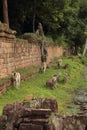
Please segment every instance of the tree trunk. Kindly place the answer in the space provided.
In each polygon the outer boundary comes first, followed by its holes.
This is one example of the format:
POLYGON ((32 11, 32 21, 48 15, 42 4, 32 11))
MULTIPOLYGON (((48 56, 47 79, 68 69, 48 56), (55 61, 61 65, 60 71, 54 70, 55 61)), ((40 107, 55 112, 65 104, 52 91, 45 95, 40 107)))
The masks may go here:
POLYGON ((34 4, 33 13, 33 31, 35 34, 35 26, 36 14, 36 0, 34 0, 34 4))
POLYGON ((34 12, 33 19, 33 33, 35 33, 35 18, 36 16, 34 12))
POLYGON ((85 56, 87 51, 87 39, 86 37, 86 41, 83 53, 83 56, 85 56))
POLYGON ((7 24, 9 26, 8 11, 8 7, 7 0, 2 0, 3 8, 3 22, 7 24))
POLYGON ((78 44, 75 43, 75 55, 79 54, 78 53, 78 44))

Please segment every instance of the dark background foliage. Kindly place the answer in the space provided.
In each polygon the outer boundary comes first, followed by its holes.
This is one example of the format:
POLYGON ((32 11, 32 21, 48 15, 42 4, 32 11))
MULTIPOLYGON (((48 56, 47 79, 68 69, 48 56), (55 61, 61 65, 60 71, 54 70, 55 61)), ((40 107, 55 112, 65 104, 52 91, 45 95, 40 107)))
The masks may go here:
MULTIPOLYGON (((84 42, 85 42, 85 37, 84 32, 86 32, 87 30, 87 0, 43 0, 45 1, 41 0, 7 0, 8 4, 9 25, 9 27, 16 30, 18 36, 26 32, 35 32, 37 28, 38 22, 42 22, 45 34, 45 35, 49 35, 55 39, 57 39, 60 37, 62 37, 64 42, 66 42, 71 46, 82 47, 84 42)), ((3 13, 2 4, 2 0, 0 0, 0 19, 3 23, 3 13)))

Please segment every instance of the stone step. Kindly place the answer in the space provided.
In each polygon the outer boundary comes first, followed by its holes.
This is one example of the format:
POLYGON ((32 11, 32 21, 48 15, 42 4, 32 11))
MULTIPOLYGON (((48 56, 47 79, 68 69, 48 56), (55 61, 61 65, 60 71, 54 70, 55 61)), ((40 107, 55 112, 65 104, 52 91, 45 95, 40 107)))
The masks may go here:
POLYGON ((45 124, 49 122, 49 119, 34 119, 24 118, 23 122, 26 123, 27 123, 40 124, 45 124))
POLYGON ((29 124, 23 123, 21 124, 20 125, 19 130, 43 130, 43 126, 39 125, 29 124))

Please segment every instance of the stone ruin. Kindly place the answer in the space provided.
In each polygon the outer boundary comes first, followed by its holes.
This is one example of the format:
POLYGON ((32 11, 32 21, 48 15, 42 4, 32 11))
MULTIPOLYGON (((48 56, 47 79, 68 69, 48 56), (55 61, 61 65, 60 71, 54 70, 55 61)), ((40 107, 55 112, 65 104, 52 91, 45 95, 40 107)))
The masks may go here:
POLYGON ((49 99, 35 98, 33 99, 29 97, 27 97, 27 100, 22 102, 17 102, 13 104, 9 104, 4 107, 2 115, 0 118, 0 130, 87 130, 87 115, 59 115, 58 112, 58 108, 57 103, 55 99, 49 99), (52 115, 52 113, 53 112, 56 114, 52 115))
POLYGON ((82 115, 86 115, 87 117, 87 89, 83 89, 85 90, 77 90, 75 94, 74 95, 74 104, 77 106, 79 106, 79 110, 78 114, 82 115))
POLYGON ((32 99, 32 100, 24 102, 17 102, 13 104, 9 104, 4 107, 2 116, 0 118, 0 130, 53 130, 53 126, 50 122, 50 118, 52 110, 53 111, 57 111, 57 104, 56 100, 52 99, 32 99))
POLYGON ((53 125, 54 123, 55 130, 87 130, 87 116, 85 115, 72 115, 66 116, 68 115, 63 115, 55 114, 55 115, 52 120, 53 125))
POLYGON ((14 39, 15 37, 16 31, 9 28, 8 25, 0 22, 0 38, 1 38, 5 37, 3 38, 14 39))

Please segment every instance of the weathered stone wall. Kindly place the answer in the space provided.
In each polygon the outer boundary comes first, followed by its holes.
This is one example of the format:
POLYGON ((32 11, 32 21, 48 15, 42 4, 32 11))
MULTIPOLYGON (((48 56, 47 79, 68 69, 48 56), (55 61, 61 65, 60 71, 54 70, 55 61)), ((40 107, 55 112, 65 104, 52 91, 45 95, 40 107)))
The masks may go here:
POLYGON ((57 46, 48 46, 48 62, 50 62, 52 58, 53 59, 55 57, 59 57, 63 55, 63 49, 61 47, 57 46))
POLYGON ((87 130, 87 115, 68 115, 70 116, 64 115, 60 115, 56 114, 53 119, 53 121, 52 121, 55 127, 55 130, 87 130))
MULTIPOLYGON (((35 100, 30 100, 29 105, 28 102, 17 102, 13 104, 9 104, 4 107, 2 116, 0 116, 0 130, 15 130, 13 129, 20 130, 87 130, 87 115, 60 115, 56 113, 53 117, 53 115, 51 115, 53 110, 51 109, 50 104, 54 107, 55 103, 56 102, 52 102, 55 100, 50 99, 49 102, 47 100, 49 99, 45 99, 46 102, 50 103, 44 108, 44 104, 45 105, 43 102, 43 106, 41 108, 37 106, 38 100, 38 98, 35 103, 34 101, 36 100, 34 99, 35 100), (35 104, 32 104, 33 103, 35 104)), ((42 100, 44 101, 44 99, 42 100)))
MULTIPOLYGON (((13 39, 3 38, 1 36, 0 41, 0 78, 2 78, 9 75, 13 70, 25 67, 33 66, 37 66, 40 65, 40 58, 41 56, 40 51, 40 47, 36 44, 28 44, 30 43, 26 40, 22 39, 15 39, 17 38, 13 39)), ((57 47, 53 46, 48 46, 48 62, 50 62, 54 57, 58 57, 62 55, 63 53, 63 51, 61 47, 55 46, 57 47)))
POLYGON ((53 130, 52 127, 51 123, 50 125, 50 121, 49 119, 51 115, 52 109, 51 111, 50 107, 44 108, 35 108, 34 105, 37 103, 33 104, 33 107, 30 105, 32 105, 30 102, 29 104, 27 103, 28 104, 21 102, 17 102, 13 104, 9 104, 4 107, 3 111, 3 115, 1 116, 0 117, 0 130, 53 130))

